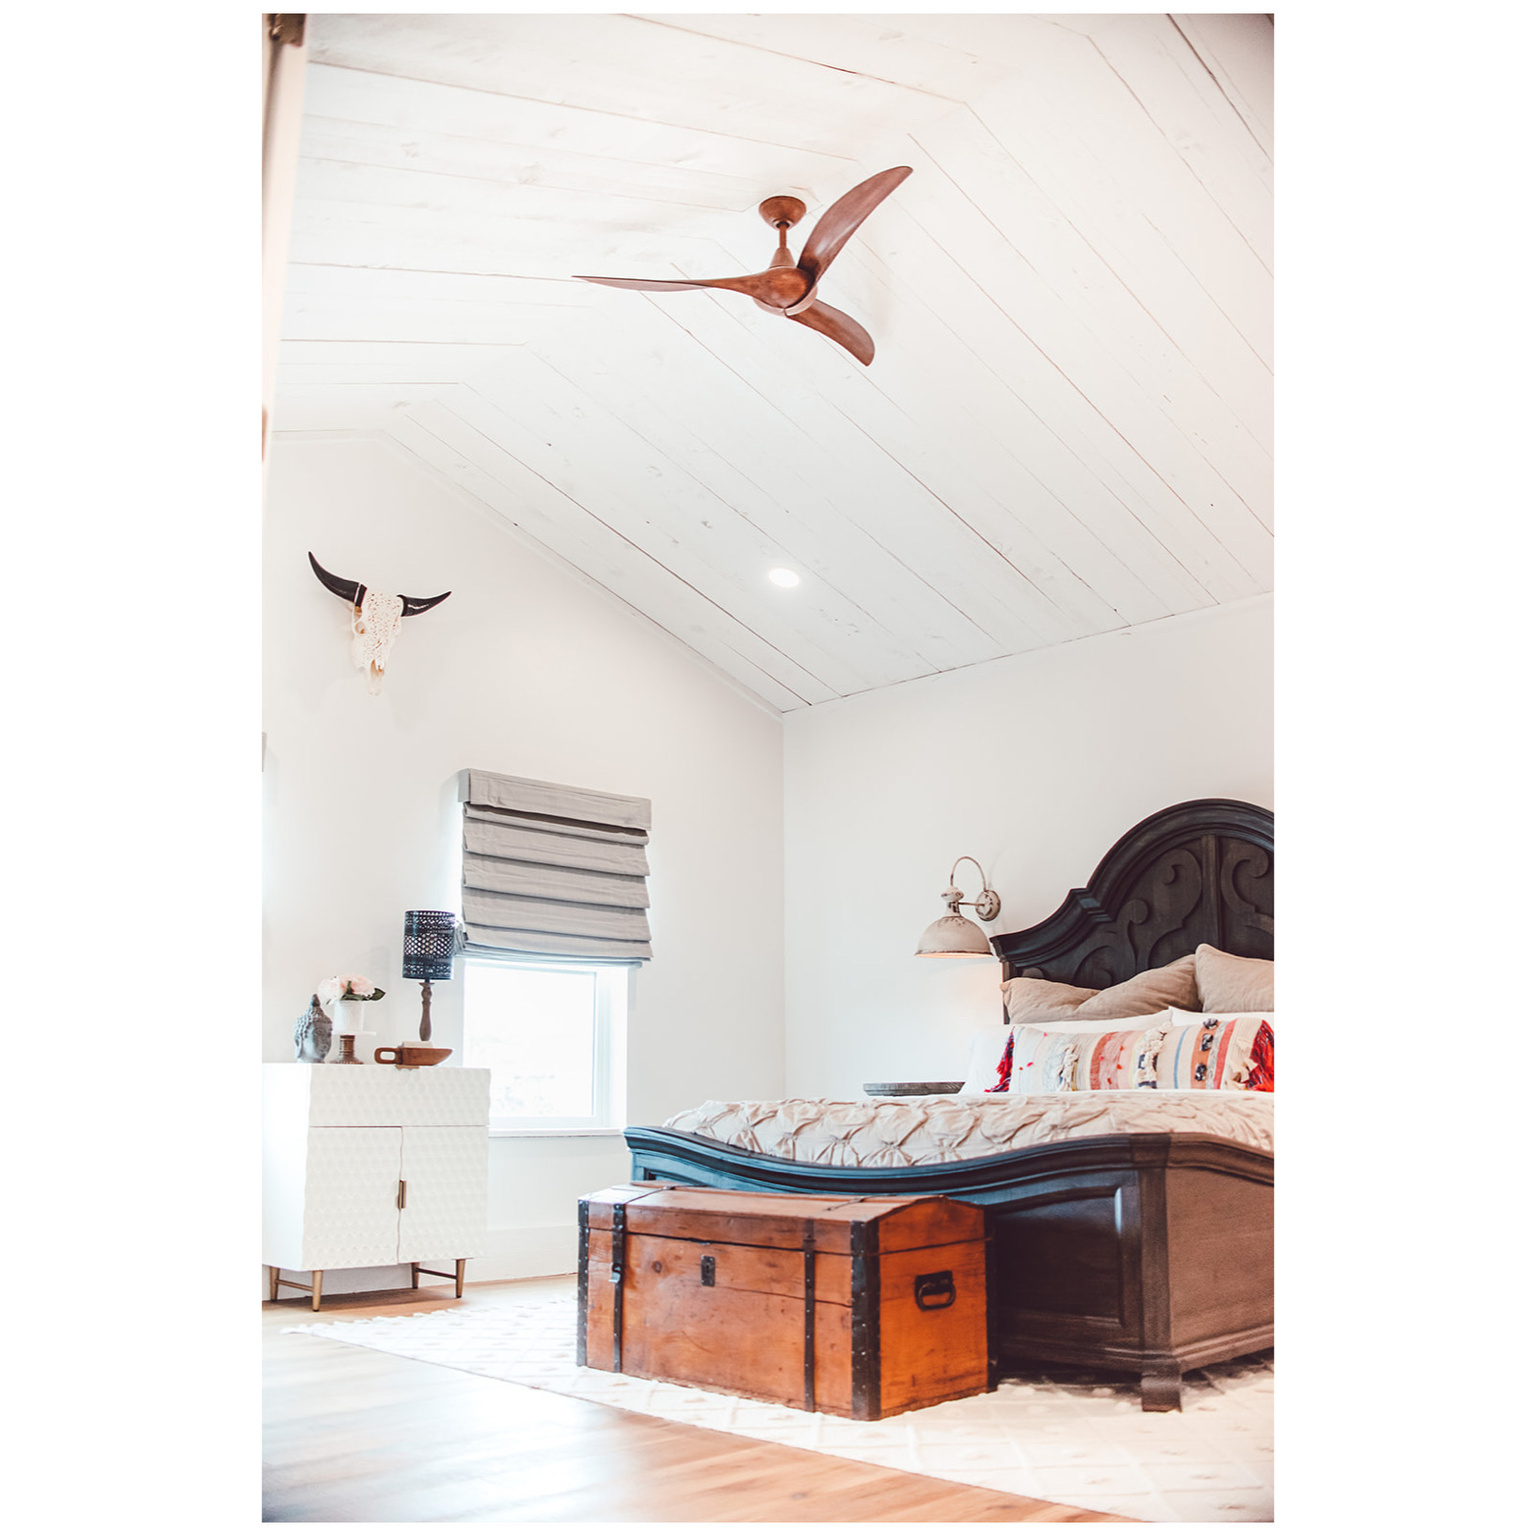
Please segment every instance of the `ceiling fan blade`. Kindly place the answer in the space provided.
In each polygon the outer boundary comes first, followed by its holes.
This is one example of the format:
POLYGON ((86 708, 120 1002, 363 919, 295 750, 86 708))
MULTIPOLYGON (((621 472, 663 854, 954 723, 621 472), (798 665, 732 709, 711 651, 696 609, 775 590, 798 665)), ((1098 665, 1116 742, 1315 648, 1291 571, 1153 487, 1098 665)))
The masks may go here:
POLYGON ((863 364, 869 366, 876 350, 869 334, 855 319, 818 299, 806 308, 788 316, 792 320, 811 327, 841 345, 863 364))
POLYGON ((619 288, 658 291, 676 291, 693 288, 714 286, 709 281, 678 280, 653 280, 577 275, 577 280, 585 281, 619 288))
POLYGON ((743 293, 773 308, 783 309, 801 300, 810 291, 811 283, 797 267, 788 266, 740 277, 705 280, 652 280, 582 276, 580 280, 622 288, 658 291, 669 291, 693 288, 712 288, 743 293))
POLYGON ((806 242, 798 263, 799 268, 812 283, 818 282, 835 256, 861 224, 890 193, 912 173, 910 166, 897 166, 872 176, 843 195, 821 216, 806 242))

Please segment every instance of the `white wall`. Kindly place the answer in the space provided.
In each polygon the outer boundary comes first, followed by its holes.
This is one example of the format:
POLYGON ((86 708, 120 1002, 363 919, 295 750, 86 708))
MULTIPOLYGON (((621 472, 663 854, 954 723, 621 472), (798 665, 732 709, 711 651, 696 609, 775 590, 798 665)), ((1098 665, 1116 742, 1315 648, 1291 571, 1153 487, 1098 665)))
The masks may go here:
MULTIPOLYGON (((981 861, 1003 906, 989 933, 1015 932, 1048 916, 1121 834, 1145 816, 1180 800, 1220 795, 1272 807, 1272 603, 1267 597, 942 675, 793 713, 785 721, 786 971, 786 1083, 790 1094, 856 1095, 864 1081, 961 1078, 972 1031, 1002 1022, 996 961, 917 959, 913 953, 922 928, 944 910, 939 897, 955 858, 967 853, 981 861)), ((956 883, 972 898, 979 883, 974 866, 962 865, 956 883)))
MULTIPOLYGON (((343 969, 364 972, 388 992, 370 1011, 380 1045, 415 1038, 420 988, 399 978, 402 915, 409 907, 457 908, 457 771, 468 766, 650 798, 653 804, 651 897, 655 957, 635 977, 629 1031, 627 1120, 651 1124, 711 1096, 775 1096, 783 1091, 782 726, 655 627, 523 545, 475 504, 381 440, 275 436, 268 474, 264 564, 264 1060, 293 1060, 292 1027, 319 979, 343 969), (336 574, 414 596, 454 592, 437 610, 405 620, 378 697, 347 659, 349 607, 323 589, 308 568, 306 550, 336 574)), ((576 1196, 629 1172, 622 1139, 495 1139, 491 1142, 491 1252, 469 1268, 473 1279, 573 1269, 576 1196)), ((462 1049, 459 982, 434 987, 434 1042, 462 1049)), ((398 1282, 394 1270, 334 1276, 334 1289, 398 1282)))

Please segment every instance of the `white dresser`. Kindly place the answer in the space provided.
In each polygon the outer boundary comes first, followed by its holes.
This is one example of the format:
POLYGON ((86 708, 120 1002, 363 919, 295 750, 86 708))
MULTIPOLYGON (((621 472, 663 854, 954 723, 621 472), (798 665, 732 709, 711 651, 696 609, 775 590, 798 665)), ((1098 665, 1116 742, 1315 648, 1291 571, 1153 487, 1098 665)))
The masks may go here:
POLYGON ((318 1310, 324 1270, 411 1263, 413 1286, 422 1272, 455 1280, 457 1296, 462 1294, 465 1261, 483 1251, 487 1231, 488 1069, 285 1063, 264 1065, 264 1261, 269 1267, 270 1297, 276 1301, 279 1284, 311 1291, 313 1307, 318 1310), (279 1270, 312 1272, 308 1286, 280 1279, 279 1270), (426 1263, 452 1259, 453 1272, 425 1268, 426 1263))

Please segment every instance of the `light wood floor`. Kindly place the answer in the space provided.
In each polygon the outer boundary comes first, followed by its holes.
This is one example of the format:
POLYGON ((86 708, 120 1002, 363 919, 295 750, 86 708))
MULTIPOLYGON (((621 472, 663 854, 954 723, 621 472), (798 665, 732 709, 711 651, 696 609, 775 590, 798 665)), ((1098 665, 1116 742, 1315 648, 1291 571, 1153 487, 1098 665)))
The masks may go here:
POLYGON ((300 1294, 263 1307, 265 1378, 264 1520, 275 1522, 429 1521, 756 1522, 1119 1522, 1119 1518, 882 1468, 668 1421, 281 1329, 294 1323, 466 1307, 498 1307, 568 1288, 568 1280, 469 1284, 462 1301, 454 1301, 451 1285, 326 1300, 317 1320, 300 1294))

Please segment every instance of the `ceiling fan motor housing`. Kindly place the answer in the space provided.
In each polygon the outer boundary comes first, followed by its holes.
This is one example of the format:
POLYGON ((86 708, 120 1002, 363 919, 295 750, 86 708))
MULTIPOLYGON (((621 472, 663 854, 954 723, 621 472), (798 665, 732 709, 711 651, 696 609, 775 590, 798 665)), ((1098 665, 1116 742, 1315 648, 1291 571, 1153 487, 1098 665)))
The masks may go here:
POLYGON ((806 205, 804 201, 793 196, 783 195, 769 198, 760 203, 758 211, 765 222, 775 226, 794 227, 806 214, 806 205))

